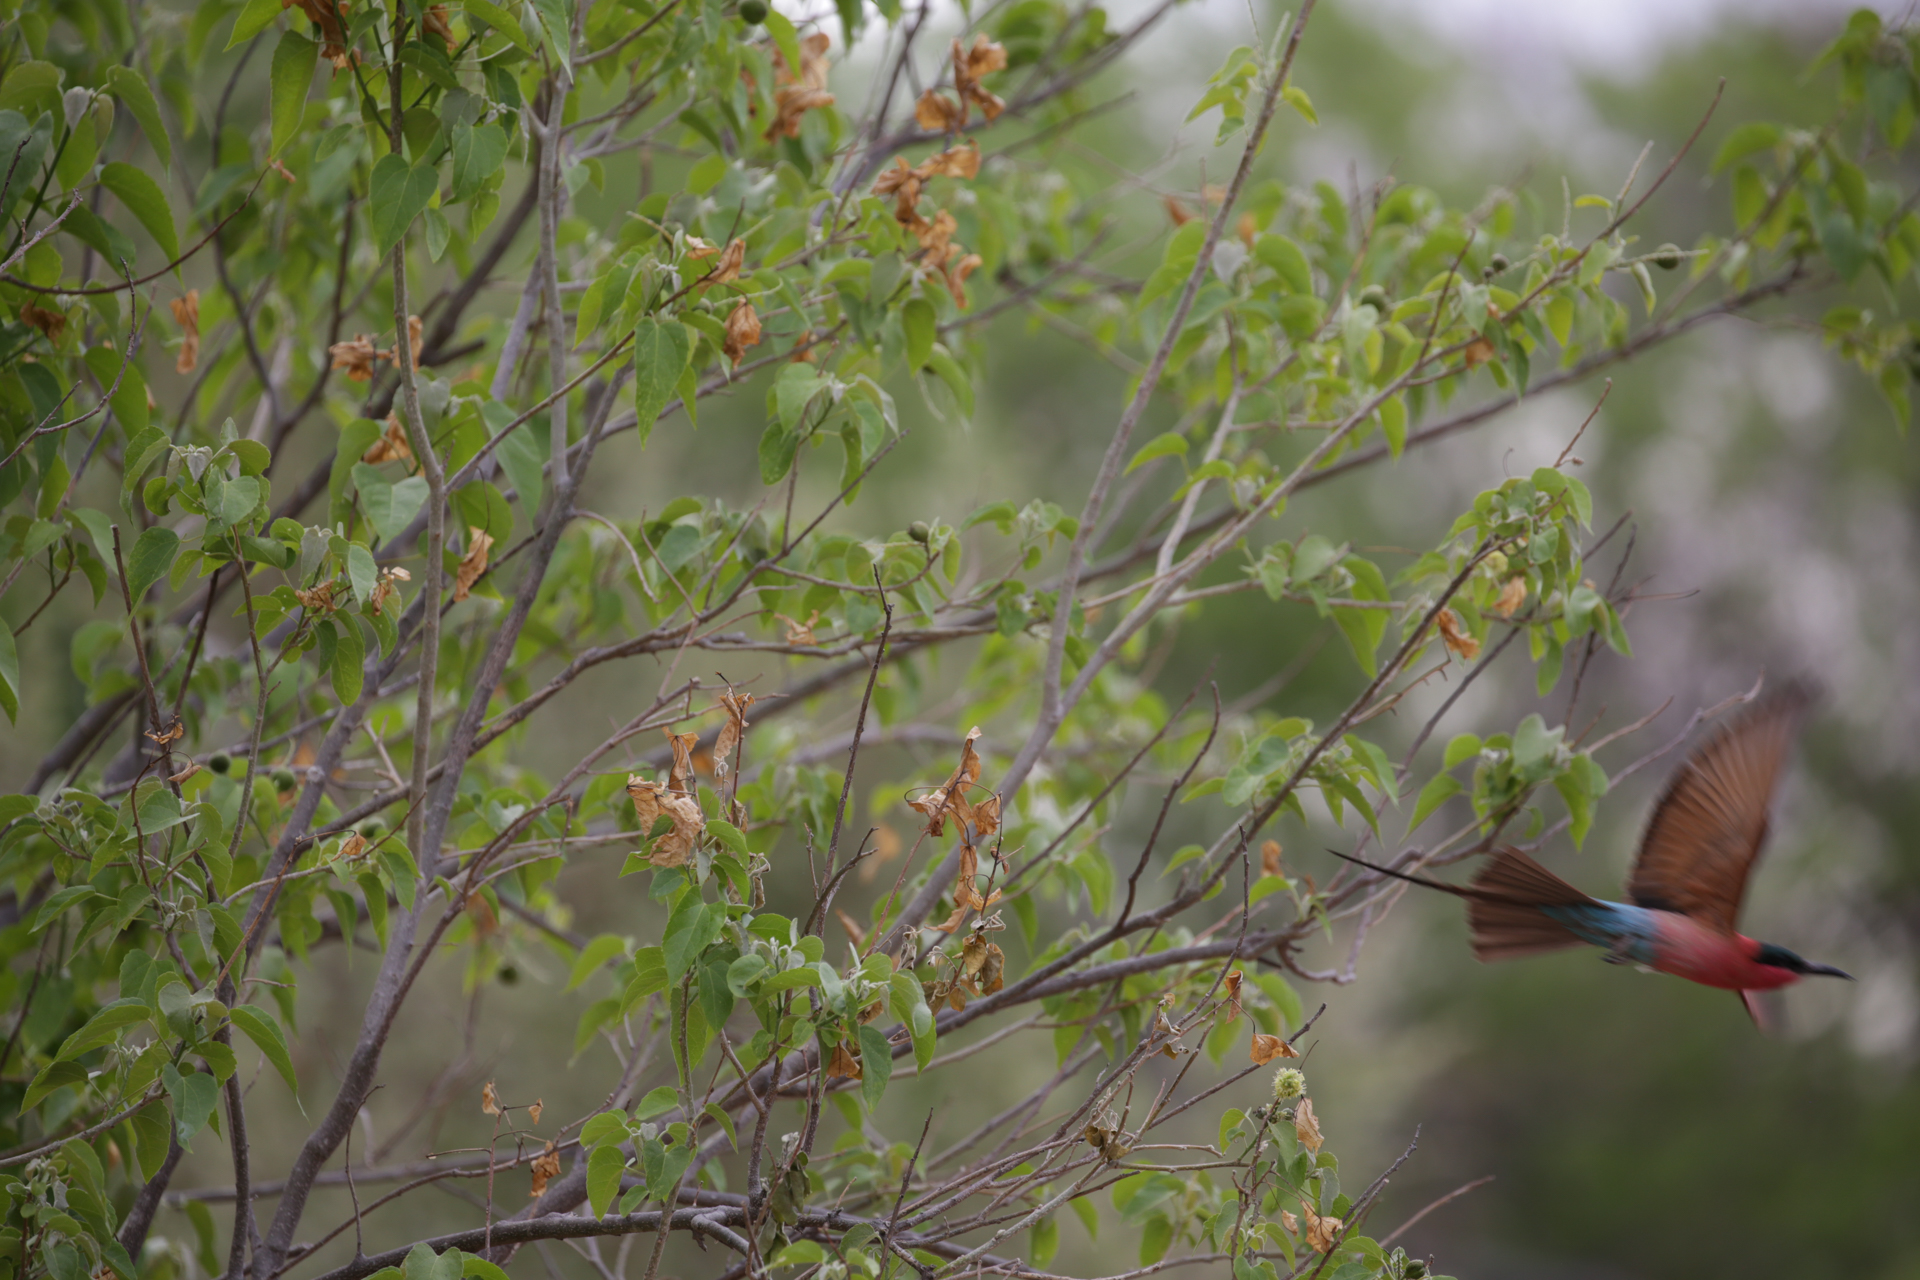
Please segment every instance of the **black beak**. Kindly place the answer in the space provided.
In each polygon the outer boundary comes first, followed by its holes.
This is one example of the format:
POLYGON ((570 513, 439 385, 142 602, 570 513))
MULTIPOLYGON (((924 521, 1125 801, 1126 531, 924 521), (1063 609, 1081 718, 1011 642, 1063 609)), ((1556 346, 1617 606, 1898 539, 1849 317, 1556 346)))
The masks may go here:
POLYGON ((1807 975, 1814 975, 1831 976, 1854 981, 1852 975, 1836 967, 1808 962, 1802 972, 1807 975))

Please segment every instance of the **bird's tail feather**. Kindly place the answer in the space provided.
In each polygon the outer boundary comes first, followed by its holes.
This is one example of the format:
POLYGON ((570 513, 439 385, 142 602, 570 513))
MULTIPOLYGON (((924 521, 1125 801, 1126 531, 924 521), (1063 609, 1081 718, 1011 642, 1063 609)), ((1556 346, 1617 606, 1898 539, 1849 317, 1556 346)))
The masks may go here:
POLYGON ((1518 958, 1581 944, 1586 940, 1539 909, 1545 906, 1568 907, 1591 905, 1595 900, 1560 879, 1526 855, 1512 848, 1501 848, 1468 886, 1457 886, 1396 871, 1330 850, 1339 856, 1393 877, 1467 898, 1473 950, 1478 959, 1487 962, 1518 958))

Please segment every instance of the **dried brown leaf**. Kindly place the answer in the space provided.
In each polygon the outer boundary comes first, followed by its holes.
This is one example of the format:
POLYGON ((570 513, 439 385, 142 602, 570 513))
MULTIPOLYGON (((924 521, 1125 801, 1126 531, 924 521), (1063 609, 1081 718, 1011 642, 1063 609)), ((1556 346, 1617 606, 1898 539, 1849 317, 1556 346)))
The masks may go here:
POLYGON ((281 9, 298 8, 320 31, 323 46, 322 53, 338 71, 346 65, 349 59, 345 34, 342 24, 349 8, 348 0, 281 0, 281 9))
POLYGON ((1302 1098, 1295 1108, 1294 1115, 1294 1126, 1299 1142, 1312 1153, 1317 1156, 1324 1142, 1310 1098, 1302 1098))
MULTIPOLYGON (((736 238, 729 241, 714 267, 706 278, 709 284, 728 283, 737 280, 743 267, 745 247, 743 239, 736 238)), ((754 342, 758 341, 758 331, 756 326, 754 342)))
POLYGON ((1456 613, 1451 609, 1443 609, 1437 618, 1437 625, 1446 648, 1466 661, 1473 661, 1480 653, 1481 643, 1465 627, 1456 613))
POLYGON ((490 550, 495 540, 484 529, 469 526, 467 548, 457 567, 453 597, 457 601, 467 599, 472 585, 487 570, 490 550))
POLYGON ((176 373, 192 373, 197 366, 200 343, 199 294, 197 289, 190 289, 183 297, 171 300, 169 306, 175 320, 182 330, 182 343, 176 363, 176 373))
POLYGON ((1297 1058, 1301 1056, 1284 1038, 1274 1035, 1268 1035, 1256 1032, 1253 1036, 1250 1051, 1251 1061, 1257 1065, 1263 1065, 1277 1058, 1297 1058))
POLYGON ((535 1157, 530 1166, 531 1172, 530 1198, 536 1198, 543 1194, 550 1180, 560 1175, 561 1163, 555 1144, 549 1141, 541 1155, 535 1157))
POLYGON ((843 1040, 836 1044, 828 1065, 828 1078, 838 1077, 863 1078, 863 1067, 859 1057, 849 1051, 848 1042, 843 1040))
POLYGON ((388 413, 385 432, 362 454, 361 461, 370 464, 376 464, 392 460, 400 460, 410 463, 415 459, 407 433, 396 414, 388 413))
POLYGON ((1524 576, 1515 575, 1505 583, 1498 598, 1487 611, 1503 618, 1511 618, 1525 602, 1527 594, 1526 582, 1524 576))
POLYGON ((743 738, 747 723, 744 715, 756 700, 752 693, 736 695, 729 689, 718 697, 728 717, 718 734, 713 751, 713 773, 716 778, 725 778, 732 768, 732 759, 738 745, 743 738))
POLYGON ((446 51, 450 54, 455 50, 456 42, 448 20, 446 4, 435 4, 428 8, 421 22, 422 31, 438 36, 444 43, 446 51))
POLYGON ((40 307, 30 302, 22 305, 19 315, 22 321, 28 325, 38 330, 51 342, 58 342, 67 325, 67 318, 62 311, 40 307))
POLYGON ((1483 335, 1473 339, 1462 351, 1465 369, 1470 370, 1495 358, 1496 350, 1492 342, 1483 335))
POLYGON ((1243 980, 1243 973, 1237 969, 1227 972, 1222 981, 1222 992, 1226 1001, 1226 1019, 1230 1022, 1238 1018, 1242 1010, 1240 999, 1240 991, 1243 980))
POLYGON ((672 762, 667 783, 668 788, 675 792, 684 793, 688 791, 688 780, 692 773, 691 752, 699 737, 698 733, 692 731, 682 734, 675 734, 669 729, 664 729, 663 734, 667 738, 672 755, 672 762))
POLYGON ((947 95, 934 89, 927 89, 915 104, 915 121, 926 132, 949 133, 957 131, 964 122, 965 110, 963 106, 947 95))
MULTIPOLYGON (((336 343, 328 348, 333 370, 344 370, 349 381, 370 382, 375 372, 374 361, 382 355, 365 334, 361 334, 349 341, 336 343)), ((197 310, 196 306, 196 340, 195 345, 197 350, 197 310)))
POLYGON ((945 818, 953 801, 964 803, 965 790, 979 779, 982 763, 973 745, 983 732, 975 725, 965 738, 960 762, 945 784, 920 797, 908 800, 909 806, 926 817, 926 833, 936 837, 944 835, 945 818))
POLYGON ((733 364, 738 365, 748 348, 758 345, 761 339, 761 322, 751 302, 741 300, 727 317, 723 350, 733 364))
POLYGON ((490 1081, 483 1086, 482 1097, 482 1110, 485 1115, 500 1116, 504 1114, 499 1102, 498 1096, 494 1082, 490 1081))
POLYGON ((1340 1218, 1329 1215, 1324 1216, 1317 1213, 1310 1203, 1303 1198, 1301 1202, 1305 1229, 1302 1238, 1309 1247, 1322 1254, 1330 1253, 1338 1244, 1344 1229, 1344 1223, 1340 1218))
POLYGON ((1278 841, 1269 838, 1263 841, 1261 848, 1261 863, 1263 875, 1280 876, 1284 874, 1282 862, 1282 847, 1278 841))
POLYGON ((854 945, 856 949, 864 949, 868 930, 863 929, 854 918, 843 909, 836 907, 834 910, 836 917, 854 945))
POLYGON ((543 1099, 536 1099, 536 1102, 528 1107, 528 1111, 530 1123, 537 1125, 539 1122, 544 1109, 543 1099))

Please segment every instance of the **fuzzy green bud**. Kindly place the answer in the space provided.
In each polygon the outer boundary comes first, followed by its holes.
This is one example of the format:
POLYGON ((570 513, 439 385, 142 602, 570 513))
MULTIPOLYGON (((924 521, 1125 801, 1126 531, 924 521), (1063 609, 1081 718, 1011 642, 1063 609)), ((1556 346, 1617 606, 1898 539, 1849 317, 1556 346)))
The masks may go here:
POLYGON ((1282 1067, 1275 1074, 1272 1081, 1273 1097, 1277 1102, 1300 1097, 1304 1094, 1304 1075, 1300 1070, 1290 1067, 1282 1067))

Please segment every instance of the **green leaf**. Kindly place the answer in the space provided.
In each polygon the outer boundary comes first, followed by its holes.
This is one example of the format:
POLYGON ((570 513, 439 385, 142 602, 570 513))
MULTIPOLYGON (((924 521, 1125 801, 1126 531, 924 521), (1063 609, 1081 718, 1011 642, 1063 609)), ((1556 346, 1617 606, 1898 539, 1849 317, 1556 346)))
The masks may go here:
POLYGON ((157 1173, 164 1163, 170 1147, 168 1117, 164 1105, 155 1103, 135 1112, 128 1122, 135 1139, 137 1161, 143 1178, 150 1181, 157 1173))
POLYGON ((358 542, 349 545, 347 557, 349 580, 356 598, 363 603, 371 599, 377 580, 377 567, 370 550, 358 542))
POLYGON ((1727 138, 1716 154, 1711 166, 1711 172, 1719 173, 1731 164, 1753 153, 1775 146, 1782 136, 1778 125, 1766 122, 1752 121, 1738 126, 1727 138))
POLYGON ((149 588, 167 574, 177 552, 180 540, 176 532, 161 526, 153 526, 142 532, 127 557, 126 567, 128 592, 137 606, 149 588))
POLYGON ((570 78, 572 73, 572 59, 571 42, 572 34, 571 7, 567 0, 533 0, 533 6, 550 52, 564 66, 570 78))
POLYGON ((911 298, 900 309, 900 318, 906 342, 908 372, 916 372, 928 363, 937 335, 936 316, 932 304, 924 298, 911 298))
POLYGON ((769 5, 767 15, 763 22, 766 29, 785 60, 789 68, 799 67, 803 65, 797 30, 791 20, 769 5))
POLYGON ((1167 432, 1156 437, 1140 448, 1129 462, 1123 474, 1127 474, 1155 459, 1167 456, 1179 456, 1184 458, 1188 451, 1189 443, 1183 435, 1177 432, 1167 432))
POLYGON ((1146 1222, 1142 1230, 1138 1256, 1142 1267, 1150 1267, 1161 1260, 1171 1247, 1173 1236, 1172 1223, 1165 1217, 1157 1214, 1146 1222))
POLYGON ((596 1148, 590 1153, 586 1180, 589 1201, 594 1217, 604 1217, 618 1192, 627 1158, 617 1145, 610 1144, 596 1148))
POLYGON ((270 75, 270 104, 271 138, 269 154, 278 154, 294 136, 302 122, 320 47, 313 41, 288 29, 282 34, 274 50, 270 75))
POLYGON ((1262 234, 1255 240, 1254 255, 1275 272, 1291 293, 1298 295, 1309 295, 1313 294, 1311 269, 1305 254, 1295 242, 1284 236, 1276 234, 1262 234))
POLYGON ((103 166, 99 180, 139 221, 163 252, 170 265, 179 258, 179 247, 172 212, 162 189, 154 179, 141 170, 129 164, 114 162, 103 166))
POLYGON ((565 989, 571 991, 577 987, 614 957, 623 954, 626 944, 623 938, 610 934, 603 934, 595 938, 582 948, 575 962, 565 989))
MULTIPOLYGON (((145 136, 165 167, 170 168, 172 152, 170 138, 166 131, 153 94, 145 79, 131 68, 123 65, 115 65, 107 72, 106 85, 131 111, 145 136)), ((275 13, 279 12, 278 0, 263 0, 275 13)))
POLYGON ((793 465, 799 445, 799 437, 775 419, 769 421, 761 437, 758 448, 758 458, 763 484, 771 486, 784 478, 793 465))
POLYGON ((889 1082, 893 1064, 891 1048, 885 1034, 876 1027, 869 1024, 859 1027, 862 1068, 862 1093, 869 1112, 877 1108, 889 1082))
POLYGON ((68 1060, 60 1060, 49 1064, 31 1081, 22 1101, 20 1111, 23 1115, 36 1106, 45 1098, 60 1088, 71 1085, 84 1087, 89 1077, 87 1070, 79 1064, 68 1060))
POLYGON ((1420 826, 1431 813, 1447 800, 1463 791, 1463 785, 1449 773, 1438 774, 1422 788, 1408 826, 1409 833, 1420 826))
POLYGON ((247 0, 237 19, 225 49, 230 50, 247 41, 266 29, 284 9, 278 0, 247 0))
POLYGON ((622 1012, 630 1012, 645 998, 664 989, 668 981, 663 950, 660 946, 648 946, 637 949, 633 959, 633 975, 628 981, 621 998, 622 1012))
POLYGON ((467 1280, 509 1280, 508 1273, 494 1263, 474 1254, 463 1254, 461 1275, 467 1280))
POLYGON ((450 199, 456 203, 478 192, 489 178, 501 169, 508 153, 509 141, 504 129, 494 122, 475 126, 462 126, 453 131, 450 199))
POLYGON ((1310 99, 1304 90, 1294 85, 1289 85, 1283 90, 1282 98, 1298 112, 1309 124, 1317 125, 1319 121, 1310 99))
POLYGON ((353 467, 353 478, 361 497, 362 508, 383 542, 389 542, 399 537, 422 507, 428 495, 427 482, 423 476, 412 476, 395 483, 388 483, 375 467, 361 462, 353 467))
POLYGON ((936 344, 926 362, 949 388, 959 403, 962 415, 970 418, 974 411, 974 394, 971 380, 957 360, 940 344, 936 344))
POLYGON ((663 1085, 653 1089, 634 1105, 632 1116, 635 1121, 646 1120, 664 1114, 678 1106, 678 1093, 673 1087, 663 1085))
POLYGON ((56 1061, 71 1059, 117 1039, 121 1028, 146 1020, 149 1015, 149 1007, 144 1000, 134 997, 123 997, 101 1008, 93 1014, 83 1026, 66 1039, 56 1055, 56 1061))
POLYGON ((725 918, 724 911, 717 909, 710 910, 701 902, 697 893, 689 893, 676 906, 668 922, 662 948, 668 978, 671 983, 678 983, 706 947, 718 937, 725 918))
POLYGON ((285 1036, 277 1021, 269 1014, 250 1006, 237 1006, 229 1010, 230 1019, 256 1046, 281 1076, 289 1088, 297 1093, 297 1079, 285 1036))
POLYGON ((188 1146, 192 1137, 205 1125, 212 1114, 217 1098, 218 1086, 213 1076, 203 1071, 184 1076, 170 1062, 161 1068, 160 1077, 172 1101, 176 1140, 183 1146, 188 1146))
POLYGON ((16 722, 19 704, 20 679, 17 649, 13 634, 4 620, 0 620, 0 710, 4 710, 10 723, 16 722))
POLYGON ((687 368, 692 346, 690 335, 684 325, 673 319, 661 321, 649 316, 637 322, 634 332, 634 400, 638 427, 643 447, 655 423, 674 393, 676 385, 687 368))
POLYGON ((745 835, 734 825, 721 820, 713 820, 708 823, 707 831, 734 852, 744 856, 749 852, 745 835))
POLYGON ((379 254, 384 256, 390 253, 431 200, 437 185, 437 171, 428 165, 410 166, 397 154, 390 152, 374 164, 369 183, 370 220, 379 254))
POLYGON ((461 0, 462 6, 470 17, 478 19, 508 39, 528 55, 537 55, 537 48, 526 36, 522 27, 508 9, 490 0, 461 0))

